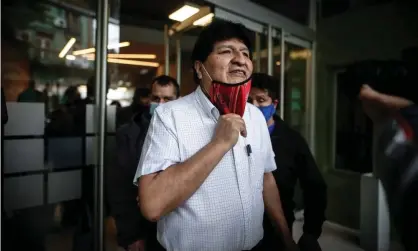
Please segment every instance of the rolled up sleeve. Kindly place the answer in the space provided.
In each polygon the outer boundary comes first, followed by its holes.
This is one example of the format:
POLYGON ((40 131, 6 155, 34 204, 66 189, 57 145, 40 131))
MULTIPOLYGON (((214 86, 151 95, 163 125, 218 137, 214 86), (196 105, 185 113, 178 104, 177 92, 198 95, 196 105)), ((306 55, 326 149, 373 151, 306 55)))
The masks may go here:
POLYGON ((277 169, 276 163, 275 160, 275 155, 272 149, 271 141, 270 138, 266 138, 266 146, 267 144, 265 155, 265 168, 264 172, 267 173, 271 172, 277 169))
POLYGON ((149 128, 145 139, 137 169, 133 183, 136 185, 139 177, 165 170, 167 168, 180 162, 180 154, 177 136, 175 133, 173 121, 167 120, 166 121, 162 118, 171 117, 166 114, 160 114, 161 110, 157 108, 151 120, 149 128))
POLYGON ((264 161, 265 161, 264 166, 264 173, 268 173, 273 171, 277 169, 276 163, 275 160, 275 155, 273 150, 269 131, 267 126, 264 123, 264 127, 261 129, 262 143, 264 146, 265 144, 264 161))

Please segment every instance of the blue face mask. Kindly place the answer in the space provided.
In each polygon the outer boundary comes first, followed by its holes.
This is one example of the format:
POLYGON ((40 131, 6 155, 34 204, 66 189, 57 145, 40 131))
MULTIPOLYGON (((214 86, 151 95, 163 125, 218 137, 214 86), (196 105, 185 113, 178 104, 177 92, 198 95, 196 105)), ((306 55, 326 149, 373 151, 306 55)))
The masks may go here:
POLYGON ((267 122, 275 113, 275 109, 274 104, 273 104, 266 106, 262 106, 258 107, 263 114, 267 122))
POLYGON ((153 102, 151 102, 150 105, 150 110, 149 108, 150 115, 154 115, 153 114, 155 110, 159 105, 159 103, 153 102))

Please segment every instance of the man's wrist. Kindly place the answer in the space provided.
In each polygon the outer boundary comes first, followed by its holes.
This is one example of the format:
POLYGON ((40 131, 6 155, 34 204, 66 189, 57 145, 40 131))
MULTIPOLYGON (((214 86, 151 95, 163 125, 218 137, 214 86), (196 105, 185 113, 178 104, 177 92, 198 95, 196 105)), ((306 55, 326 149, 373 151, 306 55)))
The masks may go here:
POLYGON ((215 149, 219 150, 226 153, 227 152, 229 151, 231 147, 225 142, 224 141, 213 139, 215 140, 213 140, 208 144, 215 149))

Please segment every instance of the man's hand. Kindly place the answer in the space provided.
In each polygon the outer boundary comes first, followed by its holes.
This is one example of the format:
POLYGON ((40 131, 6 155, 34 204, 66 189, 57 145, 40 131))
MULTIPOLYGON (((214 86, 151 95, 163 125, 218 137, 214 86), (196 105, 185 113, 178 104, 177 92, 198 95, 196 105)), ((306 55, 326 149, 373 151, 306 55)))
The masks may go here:
POLYGON ((219 118, 214 138, 214 141, 226 146, 230 150, 237 142, 240 134, 246 138, 247 134, 245 123, 243 119, 239 115, 230 113, 230 114, 223 115, 219 118))
POLYGON ((301 238, 299 239, 298 244, 300 251, 322 251, 322 250, 316 238, 308 234, 303 234, 301 238))
POLYGON ((408 106, 414 103, 412 101, 400 97, 383 94, 376 91, 367 85, 363 85, 363 86, 360 92, 359 97, 362 101, 364 110, 367 115, 375 122, 379 122, 383 121, 394 113, 400 109, 408 106))
POLYGON ((145 244, 144 240, 137 240, 137 241, 128 246, 128 247, 127 251, 145 251, 145 244))
POLYGON ((274 226, 281 241, 285 245, 286 251, 297 251, 298 248, 292 237, 291 233, 288 227, 286 219, 284 216, 280 199, 280 194, 276 182, 272 173, 264 173, 263 190, 263 198, 266 210, 268 215, 274 226))

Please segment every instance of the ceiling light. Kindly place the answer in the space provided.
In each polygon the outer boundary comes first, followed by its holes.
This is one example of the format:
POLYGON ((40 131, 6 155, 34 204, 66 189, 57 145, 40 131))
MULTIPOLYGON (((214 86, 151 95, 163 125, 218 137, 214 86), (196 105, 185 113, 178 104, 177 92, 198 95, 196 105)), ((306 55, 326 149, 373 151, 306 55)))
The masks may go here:
POLYGON ((93 53, 95 52, 95 48, 90 48, 88 49, 78 50, 73 52, 73 55, 82 55, 86 54, 93 53))
MULTIPOLYGON (((89 49, 84 49, 75 51, 74 50, 73 55, 82 55, 86 54, 93 53, 95 52, 95 48, 87 48, 89 49)), ((110 44, 108 45, 108 49, 112 49, 124 47, 130 46, 130 43, 128 42, 120 42, 122 43, 114 44, 110 44)))
POLYGON ((76 56, 72 55, 67 55, 65 58, 68 60, 72 61, 76 59, 76 56))
POLYGON ((116 63, 120 64, 135 65, 142 66, 155 67, 159 67, 159 63, 155 62, 138 61, 134 60, 115 59, 110 58, 108 60, 109 63, 116 63))
POLYGON ((198 26, 205 26, 212 22, 213 16, 214 18, 214 13, 209 13, 209 14, 199 19, 194 22, 193 21, 193 25, 198 26))
POLYGON ((117 58, 134 59, 155 59, 157 58, 155 54, 108 54, 108 57, 111 58, 117 58))
POLYGON ((199 12, 199 8, 194 7, 187 4, 185 4, 185 5, 171 14, 169 15, 169 19, 181 22, 192 16, 198 12, 199 12))
POLYGON ((280 60, 279 62, 278 60, 276 63, 276 66, 280 66, 281 64, 280 60))
MULTIPOLYGON (((159 67, 159 63, 155 62, 139 61, 135 60, 131 60, 112 58, 108 58, 107 62, 112 63, 122 64, 131 65, 141 66, 154 67, 159 67)), ((94 61, 95 59, 94 55, 90 54, 89 56, 86 55, 87 60, 94 61)))
POLYGON ((59 54, 59 58, 63 58, 68 52, 74 44, 76 41, 76 39, 75 38, 71 38, 63 48, 61 52, 59 54))
POLYGON ((114 49, 123 47, 127 47, 130 46, 130 42, 120 42, 122 43, 113 44, 109 44, 107 48, 110 49, 114 49))

